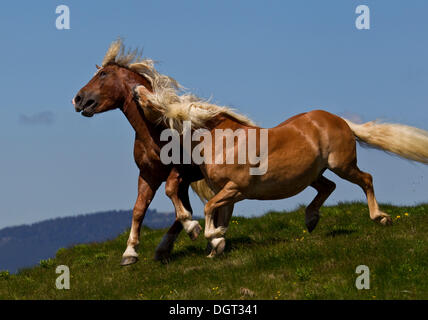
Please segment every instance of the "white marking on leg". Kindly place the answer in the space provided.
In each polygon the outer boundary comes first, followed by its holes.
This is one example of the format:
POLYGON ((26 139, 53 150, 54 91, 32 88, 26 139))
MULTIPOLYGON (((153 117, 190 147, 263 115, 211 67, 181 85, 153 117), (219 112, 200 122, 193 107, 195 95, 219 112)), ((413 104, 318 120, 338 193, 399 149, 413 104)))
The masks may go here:
POLYGON ((127 246, 127 247, 124 253, 123 252, 123 257, 138 257, 138 253, 136 252, 134 247, 132 246, 127 246))
POLYGON ((224 236, 227 231, 227 227, 220 226, 222 227, 218 227, 211 231, 206 229, 205 232, 205 237, 208 239, 215 238, 219 238, 224 236))
POLYGON ((228 228, 223 226, 222 226, 215 228, 215 237, 223 237, 226 233, 228 228))
POLYGON ((195 227, 199 224, 198 221, 194 220, 187 219, 183 221, 181 221, 184 229, 188 234, 192 232, 195 227))
POLYGON ((175 205, 177 214, 177 219, 181 222, 184 229, 186 233, 190 235, 199 224, 197 220, 192 220, 192 214, 187 210, 186 209, 181 202, 180 202, 175 205))
POLYGON ((217 248, 220 243, 221 242, 223 242, 221 241, 225 239, 223 238, 215 238, 211 240, 211 244, 214 249, 217 248))
POLYGON ((224 252, 225 247, 226 243, 225 238, 221 237, 222 238, 217 238, 210 240, 209 244, 210 243, 212 247, 212 249, 210 253, 207 257, 210 258, 212 258, 224 252))

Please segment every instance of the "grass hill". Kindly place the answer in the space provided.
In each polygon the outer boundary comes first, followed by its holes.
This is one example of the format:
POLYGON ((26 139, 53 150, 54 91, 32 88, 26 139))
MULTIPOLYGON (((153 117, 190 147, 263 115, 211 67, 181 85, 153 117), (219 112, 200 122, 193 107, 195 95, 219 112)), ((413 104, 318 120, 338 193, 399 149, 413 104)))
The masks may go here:
POLYGON ((227 236, 228 244, 224 255, 212 260, 206 258, 206 242, 203 236, 193 242, 183 233, 178 239, 170 261, 166 263, 153 261, 154 251, 165 231, 144 228, 141 235, 140 260, 137 264, 126 267, 118 266, 126 243, 128 231, 111 241, 76 246, 58 251, 54 259, 43 261, 37 267, 20 271, 17 275, 0 274, 0 299, 428 299, 428 229, 428 204, 409 207, 381 206, 383 210, 392 215, 394 223, 393 227, 383 227, 370 221, 367 206, 357 202, 322 208, 320 223, 311 235, 306 232, 304 226, 304 207, 292 212, 270 212, 259 218, 233 217, 227 236), (55 285, 55 266, 63 264, 69 266, 71 277, 71 290, 56 290, 55 285), (370 270, 370 290, 357 290, 355 285, 357 265, 367 265, 370 270))
MULTIPOLYGON (((105 241, 116 237, 130 227, 132 214, 132 210, 126 210, 122 211, 108 211, 82 215, 47 220, 29 225, 24 225, 5 228, 0 230, 0 270, 7 270, 13 274, 20 268, 32 266, 39 263, 40 260, 47 259, 54 256, 58 249, 76 244, 105 241)), ((175 213, 160 213, 155 210, 148 210, 143 224, 154 229, 164 228, 172 224, 175 219, 175 213)))

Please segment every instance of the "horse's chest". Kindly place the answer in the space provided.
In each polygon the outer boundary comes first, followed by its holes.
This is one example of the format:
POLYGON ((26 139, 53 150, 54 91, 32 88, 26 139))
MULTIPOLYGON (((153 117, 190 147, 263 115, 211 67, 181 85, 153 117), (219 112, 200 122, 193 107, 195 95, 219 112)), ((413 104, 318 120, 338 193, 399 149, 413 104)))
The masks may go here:
POLYGON ((150 168, 151 169, 157 169, 162 166, 161 165, 159 154, 158 155, 152 147, 152 149, 148 148, 143 143, 138 140, 137 139, 134 145, 134 159, 136 164, 139 168, 141 170, 150 168))

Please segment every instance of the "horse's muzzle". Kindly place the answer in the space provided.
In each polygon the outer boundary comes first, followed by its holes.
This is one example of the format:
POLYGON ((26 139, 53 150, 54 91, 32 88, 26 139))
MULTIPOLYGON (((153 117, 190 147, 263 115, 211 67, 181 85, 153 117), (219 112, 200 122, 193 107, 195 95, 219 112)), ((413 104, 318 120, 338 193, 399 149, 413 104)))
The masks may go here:
POLYGON ((90 117, 91 117, 95 114, 95 110, 98 104, 97 101, 96 97, 95 97, 91 95, 85 95, 80 92, 73 98, 72 102, 75 108, 76 113, 77 112, 81 112, 83 116, 90 117))

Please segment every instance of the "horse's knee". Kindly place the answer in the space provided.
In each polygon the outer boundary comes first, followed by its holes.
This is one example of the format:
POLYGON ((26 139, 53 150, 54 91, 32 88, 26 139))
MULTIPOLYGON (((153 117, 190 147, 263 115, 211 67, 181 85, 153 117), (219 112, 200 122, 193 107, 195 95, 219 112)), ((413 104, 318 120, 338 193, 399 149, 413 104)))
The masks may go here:
POLYGON ((205 205, 204 210, 204 214, 206 218, 211 219, 213 215, 214 209, 215 209, 213 205, 209 202, 208 201, 205 205))
POLYGON ((182 179, 177 171, 173 170, 172 170, 169 176, 166 181, 165 188, 165 192, 168 197, 171 198, 176 195, 178 195, 180 183, 182 182, 182 179))
POLYGON ((165 186, 165 194, 170 198, 174 197, 173 196, 178 194, 178 185, 171 183, 167 183, 165 186))

